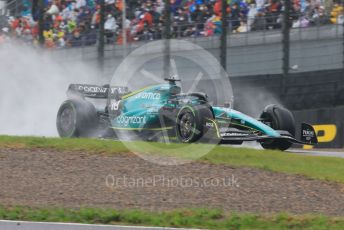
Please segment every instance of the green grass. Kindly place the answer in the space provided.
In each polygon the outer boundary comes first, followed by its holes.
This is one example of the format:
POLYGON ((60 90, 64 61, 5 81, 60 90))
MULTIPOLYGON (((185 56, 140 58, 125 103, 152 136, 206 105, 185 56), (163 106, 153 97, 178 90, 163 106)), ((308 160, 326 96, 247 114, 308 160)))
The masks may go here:
POLYGON ((165 212, 147 212, 135 210, 124 210, 120 211, 116 210, 87 208, 78 209, 44 208, 36 209, 24 207, 11 207, 5 208, 0 206, 0 219, 9 220, 37 221, 44 222, 68 222, 94 224, 111 224, 140 225, 173 227, 201 228, 212 229, 272 229, 276 230, 281 229, 344 229, 344 219, 340 218, 327 217, 323 216, 294 216, 286 214, 268 215, 241 214, 227 213, 219 210, 197 209, 191 209, 177 210, 165 212))
MULTIPOLYGON (((279 172, 304 175, 312 178, 337 182, 344 183, 344 159, 339 158, 327 157, 307 156, 277 151, 268 151, 240 148, 234 148, 217 146, 206 155, 198 160, 218 164, 223 164, 235 166, 243 166, 252 167, 279 172)), ((77 151, 86 151, 93 154, 114 154, 130 152, 124 144, 118 141, 108 140, 84 139, 70 139, 50 138, 28 137, 20 137, 0 136, 0 147, 23 148, 44 148, 60 150, 77 151)), ((186 145, 176 144, 151 143, 137 142, 133 142, 129 145, 136 150, 152 154, 156 154, 176 156, 180 156, 184 154, 186 145)), ((204 148, 210 148, 209 145, 199 145, 201 144, 190 147, 194 152, 190 151, 186 158, 197 159, 197 149, 204 148)))
POLYGON ((87 151, 91 153, 119 153, 128 152, 128 149, 121 142, 105 140, 89 139, 74 139, 68 138, 64 139, 60 138, 55 138, 33 137, 20 137, 4 136, 0 136, 0 147, 26 148, 46 148, 64 151, 87 151))

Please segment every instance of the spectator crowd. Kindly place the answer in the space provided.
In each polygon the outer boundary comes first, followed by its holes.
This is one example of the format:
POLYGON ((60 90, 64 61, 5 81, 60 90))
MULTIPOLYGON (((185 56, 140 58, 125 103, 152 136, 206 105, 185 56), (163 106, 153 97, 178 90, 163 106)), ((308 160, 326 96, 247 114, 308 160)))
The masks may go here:
MULTIPOLYGON (((100 0, 44 0, 45 7, 44 14, 44 30, 43 34, 46 48, 56 48, 73 47, 96 44, 100 19, 100 0)), ((108 44, 122 44, 124 31, 128 42, 143 40, 154 40, 162 38, 163 34, 165 18, 165 0, 126 0, 125 8, 122 0, 105 0, 105 39, 108 44), (126 10, 126 20, 122 20, 122 10, 126 10)), ((207 37, 221 34, 222 5, 220 0, 171 0, 171 29, 173 38, 186 37, 207 37)), ((235 33, 282 28, 282 15, 284 8, 283 1, 279 0, 228 0, 228 6, 226 10, 229 30, 235 33)), ((331 24, 342 24, 344 20, 344 9, 339 0, 292 0, 291 15, 292 27, 308 27, 314 25, 331 24)), ((10 37, 18 39, 26 43, 38 44, 38 23, 33 18, 37 19, 37 12, 32 11, 32 2, 28 0, 21 0, 23 6, 19 17, 10 16, 6 19, 8 24, 0 30, 0 44, 10 37)))

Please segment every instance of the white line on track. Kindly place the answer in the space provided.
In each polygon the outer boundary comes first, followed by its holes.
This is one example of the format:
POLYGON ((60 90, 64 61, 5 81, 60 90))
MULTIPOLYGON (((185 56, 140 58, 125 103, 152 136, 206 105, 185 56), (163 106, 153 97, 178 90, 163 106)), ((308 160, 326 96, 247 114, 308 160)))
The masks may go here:
MULTIPOLYGON (((0 229, 3 230, 185 230, 187 229, 177 228, 152 227, 138 226, 134 226, 114 225, 100 225, 84 224, 70 223, 40 222, 18 221, 12 221, 0 220, 0 229)), ((195 230, 197 229, 192 229, 195 230)))

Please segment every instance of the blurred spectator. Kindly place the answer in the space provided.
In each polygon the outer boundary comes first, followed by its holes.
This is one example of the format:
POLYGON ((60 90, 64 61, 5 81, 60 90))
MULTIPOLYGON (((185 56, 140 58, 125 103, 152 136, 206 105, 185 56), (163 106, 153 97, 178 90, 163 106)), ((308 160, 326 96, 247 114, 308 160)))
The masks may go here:
POLYGON ((9 42, 10 39, 8 34, 9 30, 7 27, 4 27, 4 29, 3 27, 1 31, 0 29, 0 46, 5 44, 9 42))
POLYGON ((344 10, 343 5, 339 4, 341 3, 335 2, 333 8, 331 12, 331 16, 330 21, 334 24, 343 24, 344 19, 343 18, 344 10))
POLYGON ((114 36, 118 28, 118 26, 114 17, 110 14, 108 14, 104 26, 106 39, 107 43, 110 43, 114 41, 114 36))

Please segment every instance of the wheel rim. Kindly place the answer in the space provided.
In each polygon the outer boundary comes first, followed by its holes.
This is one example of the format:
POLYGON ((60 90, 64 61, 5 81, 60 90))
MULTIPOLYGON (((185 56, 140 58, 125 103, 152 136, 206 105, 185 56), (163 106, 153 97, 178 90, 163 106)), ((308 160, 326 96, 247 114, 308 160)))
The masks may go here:
POLYGON ((178 128, 179 126, 179 133, 182 139, 182 141, 186 141, 190 140, 193 136, 194 134, 195 120, 193 115, 189 112, 188 112, 184 114, 180 117, 178 128))
POLYGON ((60 125, 60 130, 65 134, 68 136, 69 135, 74 131, 75 125, 75 112, 73 108, 71 107, 66 107, 61 113, 59 121, 60 125))

